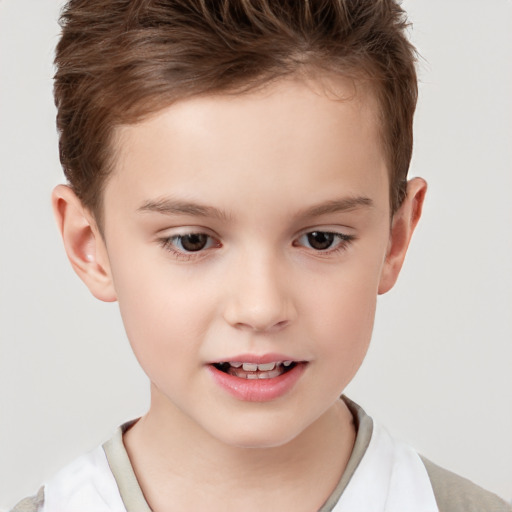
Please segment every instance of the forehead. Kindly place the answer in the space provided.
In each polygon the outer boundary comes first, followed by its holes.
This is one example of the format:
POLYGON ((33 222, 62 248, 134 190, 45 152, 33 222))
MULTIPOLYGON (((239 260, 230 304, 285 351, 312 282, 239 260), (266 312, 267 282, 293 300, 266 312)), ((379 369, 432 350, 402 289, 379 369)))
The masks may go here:
POLYGON ((282 194, 285 190, 300 203, 306 189, 313 201, 322 199, 330 188, 338 188, 341 195, 372 195, 374 201, 388 203, 388 182, 385 158, 381 143, 377 103, 371 91, 350 80, 341 78, 336 80, 283 80, 258 91, 244 94, 195 97, 173 104, 140 123, 118 128, 115 139, 116 164, 105 194, 105 206, 118 195, 139 203, 168 194, 228 203, 236 196, 246 196, 247 205, 257 200, 261 206, 272 193, 282 194))

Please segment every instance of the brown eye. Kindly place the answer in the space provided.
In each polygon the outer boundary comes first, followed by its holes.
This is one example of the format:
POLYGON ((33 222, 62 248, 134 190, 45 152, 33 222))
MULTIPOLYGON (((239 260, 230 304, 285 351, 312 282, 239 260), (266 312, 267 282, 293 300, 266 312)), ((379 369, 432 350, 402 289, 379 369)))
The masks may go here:
POLYGON ((347 248, 355 238, 353 235, 348 235, 343 233, 326 231, 315 230, 303 234, 294 241, 293 245, 299 247, 303 247, 311 250, 319 254, 329 255, 333 255, 347 248))
POLYGON ((317 250, 325 250, 331 247, 334 241, 335 237, 334 233, 318 231, 314 231, 307 234, 307 241, 310 247, 317 250))
POLYGON ((162 248, 174 255, 179 260, 188 260, 195 257, 201 257, 210 249, 223 247, 220 241, 210 235, 202 233, 187 233, 182 235, 175 235, 160 239, 159 242, 162 248))
POLYGON ((207 244, 209 238, 207 235, 199 233, 198 234, 190 234, 179 236, 176 241, 178 246, 180 246, 185 251, 190 252, 194 252, 199 251, 205 248, 207 244))

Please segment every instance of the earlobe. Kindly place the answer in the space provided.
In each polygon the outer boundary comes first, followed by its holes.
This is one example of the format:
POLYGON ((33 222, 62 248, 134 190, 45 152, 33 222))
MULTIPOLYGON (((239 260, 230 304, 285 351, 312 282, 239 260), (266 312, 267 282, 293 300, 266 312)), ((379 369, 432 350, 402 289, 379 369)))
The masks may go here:
POLYGON ((103 301, 111 302, 117 299, 112 279, 108 257, 104 242, 92 215, 83 206, 79 199, 69 186, 57 185, 52 194, 52 204, 57 224, 62 237, 67 255, 73 268, 95 297, 103 301))
POLYGON ((407 189, 407 195, 400 207, 393 217, 388 247, 379 285, 378 293, 383 294, 389 291, 394 285, 402 267, 413 232, 421 216, 422 209, 427 188, 426 182, 420 178, 414 178, 408 182, 407 189))

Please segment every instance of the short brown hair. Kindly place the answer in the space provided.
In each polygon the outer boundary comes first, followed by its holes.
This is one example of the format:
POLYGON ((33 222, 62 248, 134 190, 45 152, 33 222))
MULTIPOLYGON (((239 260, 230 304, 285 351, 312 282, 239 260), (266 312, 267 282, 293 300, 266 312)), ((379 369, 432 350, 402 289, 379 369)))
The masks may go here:
POLYGON ((380 107, 382 137, 390 174, 390 201, 392 213, 398 208, 405 194, 406 179, 412 152, 412 126, 417 97, 417 81, 415 69, 415 50, 406 37, 407 20, 399 4, 393 0, 70 0, 61 14, 62 36, 56 50, 55 99, 58 111, 57 124, 60 135, 60 157, 66 177, 83 204, 93 212, 100 224, 102 191, 113 163, 112 138, 115 127, 136 122, 179 99, 201 94, 243 92, 309 67, 370 80, 380 107))

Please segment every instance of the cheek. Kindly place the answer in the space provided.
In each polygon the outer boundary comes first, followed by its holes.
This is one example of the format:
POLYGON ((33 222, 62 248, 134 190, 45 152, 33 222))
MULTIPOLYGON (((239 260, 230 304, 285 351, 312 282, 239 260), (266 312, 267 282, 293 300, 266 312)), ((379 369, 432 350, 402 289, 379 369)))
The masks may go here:
POLYGON ((329 349, 339 353, 341 357, 347 356, 352 352, 365 352, 371 336, 373 326, 376 304, 376 294, 373 286, 363 289, 361 285, 350 287, 344 282, 338 293, 334 294, 322 301, 317 301, 316 306, 318 313, 317 329, 321 334, 321 338, 326 340, 329 349))
POLYGON ((360 288, 355 289, 345 288, 345 293, 323 304, 322 313, 316 326, 316 331, 319 336, 316 349, 315 357, 318 362, 317 367, 318 383, 322 378, 325 384, 324 388, 319 387, 315 392, 319 404, 325 400, 333 402, 341 395, 357 373, 366 355, 370 343, 373 327, 376 302, 375 294, 361 294, 360 288))
POLYGON ((315 333, 318 348, 327 364, 335 366, 342 366, 344 375, 352 376, 358 368, 364 358, 369 345, 373 328, 377 297, 377 291, 381 265, 376 257, 371 261, 366 261, 362 259, 341 266, 324 282, 324 286, 313 288, 313 293, 306 294, 304 289, 300 295, 308 297, 308 305, 303 304, 303 310, 308 309, 315 314, 309 315, 310 323, 309 329, 311 333, 315 333))
POLYGON ((144 265, 141 260, 132 259, 136 273, 122 265, 112 265, 116 269, 114 278, 119 306, 126 332, 135 355, 142 367, 152 379, 158 380, 158 375, 168 373, 170 369, 177 373, 185 366, 177 363, 193 359, 197 362, 198 345, 203 337, 212 314, 208 290, 203 286, 182 274, 170 272, 170 266, 153 261, 151 265, 144 265))

